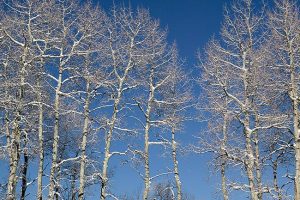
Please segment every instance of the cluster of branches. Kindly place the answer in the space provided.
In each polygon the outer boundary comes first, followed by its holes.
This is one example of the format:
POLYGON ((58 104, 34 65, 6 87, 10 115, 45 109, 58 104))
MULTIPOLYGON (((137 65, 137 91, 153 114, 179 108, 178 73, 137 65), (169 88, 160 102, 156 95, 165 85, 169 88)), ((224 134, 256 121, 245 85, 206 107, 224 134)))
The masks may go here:
POLYGON ((221 180, 221 188, 224 200, 228 200, 232 191, 242 192, 252 200, 271 199, 300 199, 300 161, 299 100, 300 90, 299 86, 300 58, 300 26, 299 9, 296 2, 288 0, 275 0, 271 9, 253 7, 251 0, 240 0, 232 4, 229 8, 225 8, 224 20, 220 34, 220 39, 214 39, 209 42, 205 51, 205 56, 199 55, 200 66, 202 74, 199 82, 207 98, 201 99, 202 103, 198 107, 202 110, 207 121, 207 134, 201 134, 199 145, 193 146, 193 150, 199 153, 210 152, 214 155, 213 165, 220 171, 221 180), (238 178, 231 174, 240 174, 238 178))
MULTIPOLYGON (((124 7, 111 9, 108 13, 89 3, 80 4, 70 0, 51 0, 47 1, 33 0, 16 1, 12 0, 1 1, 0 24, 0 109, 1 122, 0 145, 1 167, 1 171, 1 193, 5 199, 30 198, 45 199, 85 199, 88 187, 98 184, 98 192, 92 193, 102 199, 118 199, 117 191, 113 191, 111 185, 112 169, 110 165, 111 158, 116 156, 128 160, 140 175, 144 184, 143 199, 149 199, 151 195, 155 195, 155 186, 150 183, 159 176, 173 175, 175 184, 168 184, 166 191, 172 191, 173 199, 183 199, 178 168, 176 134, 180 129, 181 122, 185 120, 183 114, 191 98, 186 77, 182 70, 175 45, 169 45, 166 40, 166 31, 160 28, 159 22, 151 18, 147 10, 141 9, 134 11, 124 7), (149 148, 162 145, 173 161, 173 165, 155 175, 150 168, 149 148)), ((162 195, 166 195, 160 186, 161 191, 162 195)))

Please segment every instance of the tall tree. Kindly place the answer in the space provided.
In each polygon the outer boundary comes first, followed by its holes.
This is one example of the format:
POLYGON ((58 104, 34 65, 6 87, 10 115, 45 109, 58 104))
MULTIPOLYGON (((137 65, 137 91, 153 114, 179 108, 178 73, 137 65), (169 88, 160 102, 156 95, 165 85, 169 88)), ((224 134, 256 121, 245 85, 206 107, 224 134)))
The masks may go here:
POLYGON ((299 52, 300 30, 299 26, 300 22, 299 17, 299 9, 296 2, 287 0, 282 1, 275 1, 275 10, 269 15, 270 27, 272 31, 272 41, 274 44, 272 51, 273 56, 274 60, 274 66, 280 73, 280 78, 276 85, 282 90, 281 92, 288 94, 292 109, 292 117, 293 131, 295 154, 295 161, 294 194, 295 199, 300 199, 300 154, 299 115, 299 97, 299 76, 298 69, 300 60, 299 59, 299 52))
MULTIPOLYGON (((250 191, 250 196, 252 200, 262 199, 262 195, 266 191, 263 187, 262 178, 261 180, 262 172, 260 154, 259 132, 263 130, 270 129, 281 125, 280 120, 276 115, 271 116, 266 112, 269 98, 265 94, 264 87, 268 78, 266 71, 266 66, 263 57, 266 54, 265 43, 269 33, 263 25, 265 18, 263 14, 256 13, 253 9, 251 0, 244 0, 232 4, 230 11, 225 9, 225 18, 221 34, 221 42, 213 41, 208 45, 206 53, 207 61, 202 64, 203 73, 208 81, 207 89, 217 88, 210 100, 215 101, 215 108, 223 105, 225 111, 234 115, 230 123, 234 123, 239 124, 241 128, 236 130, 244 137, 238 151, 239 157, 233 156, 232 159, 242 165, 245 169, 248 181, 247 187, 241 186, 234 184, 232 187, 236 189, 246 190, 248 187, 250 191), (217 102, 222 99, 226 100, 227 104, 217 102)), ((226 113, 223 117, 223 122, 224 126, 228 126, 228 117, 226 113)), ((226 154, 224 159, 228 160, 231 156, 226 154)), ((232 132, 232 129, 227 128, 223 130, 232 132)), ((227 152, 223 152, 217 151, 222 155, 227 152)), ((224 198, 228 198, 225 193, 224 198)))

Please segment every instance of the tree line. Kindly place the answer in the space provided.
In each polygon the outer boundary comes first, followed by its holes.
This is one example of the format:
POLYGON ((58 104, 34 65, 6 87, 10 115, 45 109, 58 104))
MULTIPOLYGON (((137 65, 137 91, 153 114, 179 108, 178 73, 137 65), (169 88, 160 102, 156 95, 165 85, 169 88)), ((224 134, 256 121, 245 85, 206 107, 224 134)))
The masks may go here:
POLYGON ((208 154, 213 158, 211 164, 220 177, 220 193, 222 199, 227 200, 238 194, 253 200, 272 199, 300 199, 300 136, 299 123, 300 27, 299 8, 294 0, 275 0, 269 5, 254 6, 252 0, 239 0, 225 7, 222 27, 219 35, 209 41, 205 49, 198 54, 198 75, 192 75, 180 56, 175 43, 170 43, 165 29, 160 26, 159 21, 152 18, 148 10, 114 6, 108 11, 90 2, 78 2, 70 0, 2 0, 1 4, 0 23, 0 112, 1 119, 0 152, 1 176, 0 197, 4 199, 85 199, 90 196, 102 199, 179 199, 194 199, 184 192, 180 177, 180 172, 179 153, 208 154), (121 194, 113 188, 116 160, 119 165, 125 164, 130 166, 140 178, 143 188, 136 196, 121 194), (200 125, 199 134, 191 145, 180 145, 177 134, 185 131, 186 120, 200 125), (171 162, 157 173, 151 164, 155 159, 152 153, 159 148, 171 162))

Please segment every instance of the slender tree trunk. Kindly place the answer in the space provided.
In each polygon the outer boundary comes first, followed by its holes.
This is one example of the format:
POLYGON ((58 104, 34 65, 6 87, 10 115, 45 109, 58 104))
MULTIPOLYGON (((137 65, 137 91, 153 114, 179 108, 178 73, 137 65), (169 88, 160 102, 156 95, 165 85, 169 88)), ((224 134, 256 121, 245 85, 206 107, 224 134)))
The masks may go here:
POLYGON ((289 48, 290 63, 291 71, 291 91, 290 98, 292 99, 293 105, 293 127, 294 131, 295 151, 295 200, 296 200, 300 199, 300 142, 299 121, 299 113, 298 106, 299 108, 298 97, 298 91, 295 66, 293 54, 290 46, 289 48))
POLYGON ((245 140, 246 150, 247 156, 245 161, 245 165, 248 181, 249 183, 251 200, 258 200, 257 192, 256 190, 254 172, 253 174, 254 166, 254 157, 252 143, 251 136, 252 138, 252 132, 250 126, 250 115, 249 111, 250 101, 248 92, 249 88, 248 81, 248 70, 246 67, 246 52, 244 52, 243 55, 243 61, 244 75, 243 79, 244 87, 244 92, 245 100, 244 107, 246 108, 242 108, 245 116, 243 124, 244 128, 245 140))
POLYGON ((222 186, 222 190, 223 198, 224 200, 228 200, 229 198, 227 189, 226 180, 226 163, 224 162, 222 162, 221 167, 221 172, 222 186))
MULTIPOLYGON (((20 122, 16 121, 14 123, 14 128, 12 132, 11 142, 10 147, 10 168, 8 181, 7 192, 7 200, 15 200, 16 198, 16 192, 17 178, 18 180, 17 174, 17 170, 19 162, 20 156, 20 152, 19 154, 20 149, 19 144, 20 146, 20 130, 19 123, 20 122)), ((20 116, 16 117, 19 118, 20 118, 20 116)))
POLYGON ((150 117, 152 106, 153 101, 154 97, 154 93, 155 87, 154 89, 153 82, 154 70, 155 69, 151 68, 149 80, 149 95, 147 103, 147 109, 145 115, 146 120, 144 138, 144 168, 145 172, 144 177, 144 185, 143 200, 147 200, 149 195, 150 187, 151 181, 150 183, 150 178, 149 159, 149 131, 151 126, 150 121, 150 117))
MULTIPOLYGON (((225 200, 229 200, 228 192, 227 188, 226 179, 226 161, 227 157, 225 156, 226 154, 225 150, 227 141, 227 134, 228 118, 228 114, 226 109, 224 116, 224 120, 222 129, 223 133, 223 139, 221 145, 222 162, 221 167, 221 175, 222 189, 223 199, 225 200)), ((227 110, 227 97, 225 101, 226 108, 227 110)))
POLYGON ((20 156, 21 133, 21 129, 20 125, 21 121, 21 117, 23 108, 23 100, 25 91, 24 90, 25 81, 26 67, 27 66, 26 61, 26 57, 28 52, 27 45, 25 45, 23 54, 21 60, 22 67, 20 71, 20 86, 17 98, 19 102, 18 103, 16 117, 14 121, 12 134, 10 148, 10 169, 7 187, 7 198, 8 200, 17 198, 16 197, 16 186, 18 181, 17 170, 19 164, 20 156))
POLYGON ((22 169, 22 179, 21 194, 21 198, 19 199, 24 200, 25 200, 26 191, 27 187, 27 174, 29 162, 28 148, 27 147, 28 140, 27 136, 25 136, 24 143, 23 155, 24 163, 22 169))
POLYGON ((118 108, 122 93, 123 82, 121 81, 119 85, 118 93, 117 98, 114 103, 113 111, 113 115, 111 120, 110 122, 110 126, 109 131, 106 136, 105 145, 105 152, 104 156, 102 172, 102 176, 101 191, 100 190, 101 196, 101 200, 105 200, 107 195, 106 190, 107 190, 108 178, 107 169, 108 171, 108 163, 110 159, 111 155, 110 149, 113 132, 117 118, 117 115, 119 111, 118 108))
POLYGON ((82 137, 81 148, 81 152, 80 171, 80 178, 79 183, 80 181, 79 190, 78 199, 81 200, 85 199, 84 198, 85 178, 85 174, 86 156, 86 151, 87 139, 89 120, 89 112, 90 94, 90 85, 89 81, 87 81, 86 86, 86 91, 87 95, 85 100, 84 111, 84 123, 82 137))
POLYGON ((10 135, 9 121, 8 112, 6 112, 6 130, 7 140, 7 144, 9 148, 9 159, 10 169, 8 182, 7 193, 7 199, 10 200, 15 199, 15 192, 14 194, 15 186, 16 185, 14 182, 16 174, 16 167, 13 167, 18 165, 18 159, 13 159, 16 158, 18 154, 15 153, 19 151, 18 148, 18 146, 16 146, 16 143, 12 143, 12 141, 15 141, 15 134, 13 133, 15 130, 12 131, 12 135, 10 135))
POLYGON ((6 111, 5 116, 5 123, 6 139, 7 145, 9 148, 9 152, 8 150, 9 155, 9 159, 11 157, 10 154, 11 138, 10 132, 9 119, 9 115, 8 111, 6 111))
POLYGON ((50 182, 48 198, 50 199, 54 199, 55 188, 57 185, 56 181, 57 165, 58 152, 59 136, 59 120, 60 116, 59 112, 60 98, 60 94, 62 83, 62 70, 60 66, 59 69, 58 81, 56 89, 54 106, 55 118, 54 130, 53 137, 52 157, 52 164, 50 174, 50 182))
MULTIPOLYGON (((44 146, 43 127, 43 106, 41 100, 42 102, 42 96, 41 91, 39 91, 38 96, 39 106, 38 104, 39 114, 39 120, 38 131, 39 149, 39 160, 38 171, 37 190, 37 200, 42 200, 42 180, 43 174, 44 156, 44 146)), ((38 87, 40 87, 40 83, 38 80, 38 87)))
POLYGON ((8 148, 9 160, 10 169, 8 182, 7 191, 7 199, 12 199, 14 198, 13 193, 14 187, 15 187, 13 183, 14 177, 14 173, 12 173, 12 166, 14 165, 13 161, 14 154, 13 156, 13 151, 14 145, 13 147, 12 141, 14 141, 14 134, 11 135, 9 118, 9 114, 7 110, 5 116, 5 120, 6 138, 8 148))
MULTIPOLYGON (((255 131, 254 133, 253 131, 254 141, 254 147, 255 159, 254 161, 256 173, 257 187, 258 187, 257 191, 257 195, 259 200, 262 200, 263 191, 262 190, 262 181, 261 172, 260 159, 259 144, 259 140, 257 131, 255 131)), ((258 116, 256 112, 255 115, 255 124, 258 125, 258 116)))
POLYGON ((150 120, 148 119, 146 119, 145 133, 144 138, 145 142, 144 140, 144 166, 145 164, 144 168, 145 172, 144 179, 144 185, 143 200, 147 200, 149 195, 150 187, 150 177, 149 160, 149 138, 150 120))
POLYGON ((177 144, 175 138, 175 129, 173 126, 172 131, 172 154, 174 166, 174 171, 175 179, 177 190, 177 200, 181 200, 182 198, 182 194, 181 183, 179 173, 178 163, 177 156, 177 144))
MULTIPOLYGON (((261 172, 260 163, 259 158, 260 160, 259 152, 258 141, 255 139, 256 140, 254 144, 255 146, 255 163, 254 161, 256 171, 257 187, 258 187, 257 191, 257 195, 259 200, 262 200, 263 191, 262 190, 262 183, 261 172)), ((255 131, 254 137, 257 137, 257 133, 255 131)))
POLYGON ((20 112, 18 112, 17 116, 14 122, 14 128, 12 132, 10 148, 10 171, 8 181, 7 195, 7 199, 14 199, 17 197, 15 196, 16 190, 16 186, 18 181, 17 170, 20 158, 20 124, 19 126, 20 122, 21 115, 20 117, 20 112))
POLYGON ((246 140, 246 147, 247 157, 245 162, 245 166, 249 183, 250 188, 251 198, 253 200, 258 200, 258 197, 255 185, 255 178, 253 173, 254 163, 254 157, 252 149, 251 140, 251 133, 247 128, 249 128, 249 126, 246 126, 245 130, 246 140))
MULTIPOLYGON (((295 182, 295 200, 296 200, 300 199, 300 142, 298 141, 297 141, 295 145, 295 151, 296 165, 295 182)), ((299 138, 299 134, 298 132, 296 137, 299 138)), ((300 139, 296 139, 298 140, 300 139)))

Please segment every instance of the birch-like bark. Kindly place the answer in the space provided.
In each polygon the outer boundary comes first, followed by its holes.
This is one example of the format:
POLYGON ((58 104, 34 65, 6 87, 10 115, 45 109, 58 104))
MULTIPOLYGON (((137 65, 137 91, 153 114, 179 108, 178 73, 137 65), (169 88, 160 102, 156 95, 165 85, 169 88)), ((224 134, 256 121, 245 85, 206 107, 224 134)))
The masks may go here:
POLYGON ((245 135, 247 157, 245 161, 245 166, 247 174, 248 181, 249 183, 251 199, 254 200, 258 200, 257 192, 256 190, 255 183, 255 179, 253 171, 254 165, 254 158, 253 151, 251 143, 251 132, 249 129, 249 114, 246 114, 244 123, 245 125, 244 129, 245 135))
MULTIPOLYGON (((222 131, 223 133, 223 139, 221 143, 221 153, 222 157, 221 170, 221 179, 222 189, 223 199, 225 200, 229 200, 228 190, 227 189, 226 172, 226 159, 227 159, 225 155, 226 155, 225 148, 226 148, 226 144, 228 139, 227 139, 228 121, 228 111, 226 110, 224 114, 223 123, 222 131)), ((227 97, 225 100, 225 105, 227 110, 227 105, 228 105, 227 101, 227 97)))
MULTIPOLYGON (((8 146, 12 145, 11 144, 11 138, 10 131, 9 118, 9 114, 7 110, 5 113, 5 125, 6 141, 8 146)), ((11 154, 10 148, 9 146, 8 155, 9 153, 9 158, 11 157, 10 152, 11 154)))
POLYGON ((53 137, 52 156, 52 164, 50 174, 50 182, 48 198, 50 199, 54 199, 55 188, 57 185, 56 180, 57 164, 58 154, 59 134, 59 123, 60 115, 59 111, 60 101, 60 95, 62 83, 62 75, 63 71, 62 66, 59 66, 59 72, 58 76, 56 89, 55 93, 54 112, 55 120, 53 137))
POLYGON ((143 199, 146 200, 149 198, 150 184, 150 176, 149 157, 149 132, 151 125, 150 118, 153 100, 154 100, 154 91, 155 89, 153 85, 154 71, 153 66, 152 66, 150 71, 149 82, 149 94, 147 104, 147 108, 145 114, 146 122, 145 126, 144 139, 144 174, 144 186, 143 199))
POLYGON ((175 139, 175 129, 176 128, 172 127, 172 155, 174 167, 174 173, 176 185, 177 191, 177 200, 181 200, 182 198, 182 191, 180 178, 179 173, 178 161, 177 156, 177 143, 175 139))
POLYGON ((226 163, 224 162, 222 162, 221 167, 221 172, 222 190, 223 198, 224 200, 228 200, 229 198, 227 189, 226 180, 226 163))
MULTIPOLYGON (((254 151, 255 157, 254 162, 256 174, 257 190, 257 196, 259 200, 262 200, 263 191, 262 190, 262 184, 261 169, 260 160, 259 143, 258 132, 256 131, 253 132, 254 147, 254 151)), ((258 125, 258 115, 255 111, 255 125, 259 126, 258 125)))
POLYGON ((251 13, 251 0, 250 1, 246 1, 247 7, 248 10, 249 8, 249 16, 245 17, 245 19, 246 31, 249 38, 248 45, 249 49, 245 50, 243 50, 242 57, 242 64, 243 72, 244 96, 245 100, 244 102, 244 106, 241 108, 244 113, 245 118, 243 123, 244 129, 246 149, 247 157, 246 155, 245 166, 250 189, 250 195, 252 200, 259 200, 257 192, 256 187, 255 177, 253 172, 254 168, 254 163, 255 159, 252 144, 252 132, 250 124, 250 109, 251 101, 250 96, 251 96, 250 92, 249 77, 250 73, 249 68, 251 64, 247 62, 247 56, 249 56, 247 52, 253 48, 253 40, 252 42, 253 33, 251 28, 251 24, 250 19, 251 13))
POLYGON ((113 110, 113 114, 110 122, 110 126, 109 131, 106 136, 105 143, 105 151, 102 170, 102 174, 101 191, 100 189, 101 196, 101 200, 105 200, 107 195, 106 190, 107 190, 108 178, 107 169, 108 171, 108 163, 111 156, 110 148, 111 146, 111 142, 113 134, 113 132, 117 118, 117 115, 119 111, 118 109, 119 103, 121 99, 121 93, 123 82, 122 80, 119 85, 118 93, 117 98, 114 102, 113 110))
POLYGON ((37 97, 39 103, 38 106, 39 119, 38 126, 38 133, 39 151, 39 159, 38 170, 37 189, 37 200, 42 200, 42 195, 43 197, 42 190, 42 185, 43 187, 42 180, 43 175, 44 159, 44 145, 43 126, 43 111, 42 98, 42 94, 40 90, 41 84, 40 86, 40 81, 39 79, 37 85, 39 89, 37 97))
POLYGON ((299 123, 299 113, 298 106, 299 108, 298 97, 298 87, 296 78, 295 65, 293 55, 291 52, 291 48, 289 53, 290 57, 291 77, 290 75, 291 83, 291 94, 290 96, 292 100, 293 108, 293 129, 294 133, 295 149, 295 200, 300 198, 300 142, 299 123))
POLYGON ((16 197, 16 186, 18 181, 17 170, 19 164, 20 156, 21 133, 21 129, 20 125, 21 121, 21 117, 23 109, 23 103, 25 88, 24 90, 25 81, 25 77, 27 64, 26 61, 26 57, 28 53, 28 48, 26 43, 23 48, 23 53, 21 59, 20 80, 20 84, 17 99, 18 99, 18 103, 16 116, 13 124, 13 128, 10 147, 10 169, 7 187, 7 199, 15 199, 16 197))
POLYGON ((20 199, 23 200, 25 200, 25 198, 27 187, 27 174, 29 162, 28 147, 27 148, 28 140, 27 136, 25 133, 24 139, 23 156, 24 162, 22 168, 21 177, 22 175, 21 195, 20 199))
MULTIPOLYGON (((13 125, 14 127, 14 129, 12 131, 11 141, 10 148, 10 168, 8 181, 7 192, 7 200, 12 200, 16 199, 16 186, 18 177, 17 176, 17 170, 20 157, 19 150, 20 152, 20 131, 19 122, 17 121, 15 121, 13 125)), ((17 116, 17 119, 21 117, 19 116, 17 116)))
MULTIPOLYGON (((300 198, 300 142, 299 121, 299 106, 298 91, 299 91, 296 70, 294 54, 294 52, 293 48, 291 44, 291 40, 287 34, 286 37, 286 43, 288 50, 290 73, 290 83, 291 81, 290 95, 289 95, 292 102, 293 110, 293 130, 295 145, 294 143, 295 149, 295 177, 294 181, 295 189, 295 200, 300 198)), ((288 30, 286 30, 286 33, 288 33, 288 30)))
POLYGON ((84 111, 84 123, 82 135, 81 150, 80 172, 80 176, 79 181, 80 182, 79 189, 78 198, 79 200, 83 200, 84 198, 85 179, 85 174, 86 156, 86 151, 87 139, 89 120, 89 113, 90 95, 90 84, 89 80, 87 80, 86 87, 86 93, 87 95, 85 100, 84 111))
POLYGON ((248 71, 246 68, 247 63, 246 62, 246 52, 244 52, 243 55, 243 64, 244 72, 243 76, 244 90, 245 101, 244 106, 246 108, 242 108, 245 116, 244 122, 243 122, 245 138, 246 151, 247 155, 245 162, 245 166, 250 189, 251 200, 258 200, 258 198, 255 183, 255 179, 253 171, 254 167, 254 157, 252 143, 252 133, 250 125, 250 110, 249 112, 250 101, 248 91, 249 91, 248 78, 248 71))

